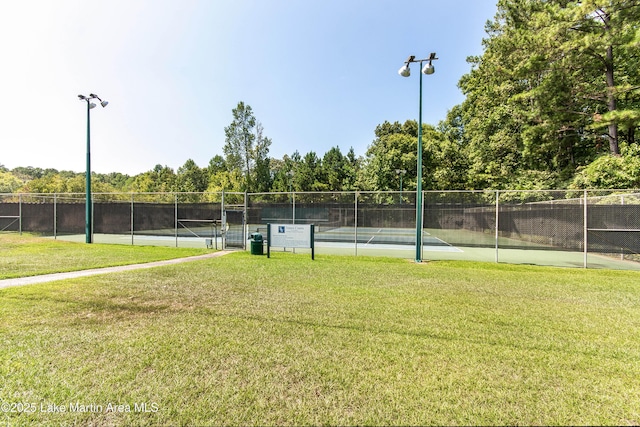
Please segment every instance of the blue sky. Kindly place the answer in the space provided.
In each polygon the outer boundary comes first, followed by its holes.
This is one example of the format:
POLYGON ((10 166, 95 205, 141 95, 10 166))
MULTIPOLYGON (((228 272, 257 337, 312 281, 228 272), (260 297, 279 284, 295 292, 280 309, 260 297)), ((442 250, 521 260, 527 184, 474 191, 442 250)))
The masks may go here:
POLYGON ((19 0, 0 4, 0 51, 3 55, 0 88, 0 163, 9 168, 28 166, 80 172, 85 170, 86 106, 76 95, 96 93, 110 105, 91 110, 92 170, 101 173, 120 172, 132 175, 148 171, 158 163, 176 169, 191 159, 204 168, 215 154, 223 155, 224 128, 232 122, 232 110, 241 100, 252 107, 255 116, 272 142, 270 156, 280 158, 297 150, 303 155, 313 150, 320 156, 336 145, 346 154, 351 147, 362 156, 373 140, 376 124, 418 118, 418 66, 414 64, 409 79, 396 74, 409 54, 421 59, 436 51, 435 74, 423 77, 423 121, 434 125, 445 118, 448 111, 464 99, 457 86, 460 77, 471 70, 466 57, 481 54, 486 20, 494 18, 496 0, 227 0, 19 0))

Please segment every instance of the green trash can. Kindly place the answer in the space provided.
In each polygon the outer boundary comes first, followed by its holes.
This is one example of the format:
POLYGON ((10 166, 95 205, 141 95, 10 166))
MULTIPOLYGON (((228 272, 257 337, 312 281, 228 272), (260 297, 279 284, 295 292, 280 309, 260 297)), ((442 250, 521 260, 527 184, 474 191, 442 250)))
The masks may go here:
POLYGON ((251 241, 250 246, 251 244, 250 250, 252 255, 263 255, 263 237, 261 233, 251 233, 250 238, 251 241))

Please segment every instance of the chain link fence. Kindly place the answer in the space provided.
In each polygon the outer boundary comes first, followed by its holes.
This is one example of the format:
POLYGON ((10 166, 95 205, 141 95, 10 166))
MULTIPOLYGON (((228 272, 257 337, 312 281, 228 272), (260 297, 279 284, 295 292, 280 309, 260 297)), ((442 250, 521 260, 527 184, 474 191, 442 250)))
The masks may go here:
MULTIPOLYGON (((265 232, 268 223, 315 225, 316 253, 372 254, 412 258, 413 247, 420 247, 426 259, 468 259, 488 261, 591 267, 610 266, 602 260, 619 261, 621 268, 640 268, 640 191, 596 190, 590 191, 551 190, 547 191, 425 191, 421 207, 423 222, 420 235, 416 226, 416 192, 346 192, 262 193, 95 193, 92 197, 94 242, 131 244, 160 244, 180 246, 204 245, 222 248, 246 248, 246 240, 251 232, 265 232)), ((85 229, 85 194, 0 194, 0 232, 27 232, 59 238, 84 235, 85 229)))

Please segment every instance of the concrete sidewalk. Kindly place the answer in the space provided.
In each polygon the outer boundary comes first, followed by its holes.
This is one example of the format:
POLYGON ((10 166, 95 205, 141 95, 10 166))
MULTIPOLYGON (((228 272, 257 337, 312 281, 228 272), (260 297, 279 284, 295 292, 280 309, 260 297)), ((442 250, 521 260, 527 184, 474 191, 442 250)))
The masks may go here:
POLYGON ((230 251, 220 251, 209 254, 146 263, 83 270, 70 272, 57 273, 42 275, 0 280, 0 289, 54 281, 95 275, 149 268, 182 263, 218 257, 232 252, 230 251))

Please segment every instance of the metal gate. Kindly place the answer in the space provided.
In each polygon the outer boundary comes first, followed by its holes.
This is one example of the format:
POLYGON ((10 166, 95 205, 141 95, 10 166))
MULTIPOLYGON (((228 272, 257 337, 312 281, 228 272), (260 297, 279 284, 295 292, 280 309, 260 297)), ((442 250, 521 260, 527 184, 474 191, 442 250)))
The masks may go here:
POLYGON ((224 234, 224 249, 237 248, 245 249, 246 245, 245 236, 245 210, 224 210, 225 217, 224 234))

